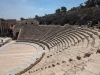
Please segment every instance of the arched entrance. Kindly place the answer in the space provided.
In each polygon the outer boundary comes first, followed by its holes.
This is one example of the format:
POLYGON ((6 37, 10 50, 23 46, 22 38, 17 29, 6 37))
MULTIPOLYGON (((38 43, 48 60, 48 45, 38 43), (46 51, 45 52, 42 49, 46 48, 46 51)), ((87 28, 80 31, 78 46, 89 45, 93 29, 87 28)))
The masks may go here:
POLYGON ((17 39, 18 38, 19 32, 16 32, 16 36, 15 39, 17 39))

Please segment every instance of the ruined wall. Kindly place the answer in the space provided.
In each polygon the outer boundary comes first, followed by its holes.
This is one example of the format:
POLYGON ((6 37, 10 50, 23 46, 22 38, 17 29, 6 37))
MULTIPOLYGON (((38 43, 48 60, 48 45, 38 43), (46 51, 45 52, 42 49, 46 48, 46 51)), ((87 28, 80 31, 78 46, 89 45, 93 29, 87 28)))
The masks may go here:
POLYGON ((0 36, 10 36, 12 32, 11 31, 11 30, 14 24, 15 26, 16 23, 16 19, 10 19, 4 20, 6 19, 0 19, 0 36))
POLYGON ((16 33, 20 32, 18 33, 20 33, 22 27, 26 26, 27 25, 39 25, 39 24, 36 20, 30 19, 29 20, 17 21, 15 25, 14 25, 12 29, 13 31, 13 37, 16 38, 17 38, 16 33))

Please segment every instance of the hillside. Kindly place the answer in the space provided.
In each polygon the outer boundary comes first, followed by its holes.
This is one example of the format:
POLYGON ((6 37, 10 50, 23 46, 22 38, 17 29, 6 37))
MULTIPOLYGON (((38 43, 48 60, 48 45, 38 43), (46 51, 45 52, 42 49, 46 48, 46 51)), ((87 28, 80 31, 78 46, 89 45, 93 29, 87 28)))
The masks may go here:
POLYGON ((86 8, 78 10, 72 11, 68 11, 65 13, 58 13, 50 14, 40 17, 33 18, 36 19, 38 21, 39 21, 40 24, 44 24, 51 25, 49 24, 62 25, 66 24, 75 25, 75 24, 82 25, 86 25, 87 23, 87 21, 93 21, 93 25, 97 24, 98 21, 100 21, 100 15, 99 11, 100 13, 100 8, 98 7, 94 7, 90 8, 86 8))

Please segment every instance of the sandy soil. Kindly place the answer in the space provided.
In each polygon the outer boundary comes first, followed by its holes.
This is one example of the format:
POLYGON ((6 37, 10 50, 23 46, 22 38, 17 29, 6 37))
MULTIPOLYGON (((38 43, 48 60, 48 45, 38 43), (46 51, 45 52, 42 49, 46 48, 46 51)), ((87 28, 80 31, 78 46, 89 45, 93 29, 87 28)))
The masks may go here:
POLYGON ((13 44, 5 50, 1 52, 0 53, 0 74, 1 74, 8 71, 13 69, 19 66, 28 61, 33 57, 34 57, 34 56, 36 52, 36 48, 34 46, 23 44, 13 44))

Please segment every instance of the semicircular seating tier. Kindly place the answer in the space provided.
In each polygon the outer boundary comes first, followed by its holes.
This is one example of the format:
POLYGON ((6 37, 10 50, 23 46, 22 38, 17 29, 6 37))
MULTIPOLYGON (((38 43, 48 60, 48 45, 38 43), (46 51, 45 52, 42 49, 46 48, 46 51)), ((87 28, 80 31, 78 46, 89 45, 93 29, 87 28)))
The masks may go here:
POLYGON ((19 73, 15 75, 96 75, 100 74, 100 58, 99 60, 100 54, 100 49, 99 51, 100 43, 100 32, 99 32, 95 30, 84 27, 70 26, 69 25, 63 26, 58 26, 50 25, 46 26, 40 25, 42 26, 36 26, 29 25, 22 27, 18 38, 17 41, 21 41, 34 42, 41 45, 45 50, 45 54, 41 61, 27 71, 23 73, 19 73))

